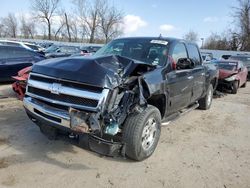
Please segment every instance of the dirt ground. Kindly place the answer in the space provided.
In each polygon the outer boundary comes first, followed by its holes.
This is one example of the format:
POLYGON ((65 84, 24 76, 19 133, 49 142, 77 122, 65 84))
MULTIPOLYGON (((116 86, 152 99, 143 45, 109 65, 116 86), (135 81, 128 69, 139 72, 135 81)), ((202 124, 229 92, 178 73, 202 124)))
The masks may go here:
POLYGON ((214 99, 211 109, 207 111, 194 110, 167 126, 162 128, 162 134, 157 148, 154 154, 148 159, 142 162, 135 162, 128 160, 114 158, 104 157, 76 146, 67 140, 62 140, 50 141, 40 133, 39 129, 28 119, 22 107, 22 103, 14 98, 9 85, 0 86, 0 122, 0 187, 76 187, 146 187, 159 187, 180 188, 185 187, 196 188, 209 187, 214 188, 218 187, 223 188, 245 188, 250 187, 250 83, 247 88, 241 88, 237 95, 228 94, 222 98, 214 99), (2 96, 12 96, 6 99, 2 96))

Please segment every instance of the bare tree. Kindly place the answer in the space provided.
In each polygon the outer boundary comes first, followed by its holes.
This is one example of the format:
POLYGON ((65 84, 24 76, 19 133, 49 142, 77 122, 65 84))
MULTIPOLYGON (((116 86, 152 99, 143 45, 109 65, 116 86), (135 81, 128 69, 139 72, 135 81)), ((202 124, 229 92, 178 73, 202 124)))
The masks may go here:
POLYGON ((237 6, 239 7, 233 7, 234 12, 233 15, 233 16, 236 20, 239 26, 239 33, 241 40, 241 50, 250 50, 250 0, 238 0, 239 5, 237 6))
POLYGON ((34 38, 34 36, 36 32, 36 26, 33 20, 29 21, 27 20, 30 20, 22 15, 20 21, 21 26, 20 27, 21 35, 25 38, 34 38))
POLYGON ((105 0, 96 0, 92 1, 82 0, 74 0, 73 2, 76 8, 79 19, 80 18, 82 26, 80 27, 85 28, 83 29, 87 31, 87 34, 89 38, 89 43, 94 43, 95 37, 98 27, 100 24, 99 14, 102 7, 105 3, 105 0))
POLYGON ((224 36, 227 36, 222 34, 221 35, 214 33, 212 33, 206 40, 204 46, 205 49, 222 50, 230 50, 231 48, 229 39, 228 39, 224 36))
POLYGON ((65 22, 67 30, 68 37, 68 41, 71 42, 71 35, 69 22, 68 18, 67 13, 63 14, 65 15, 65 22))
POLYGON ((71 29, 71 35, 75 42, 77 42, 79 33, 78 22, 76 18, 75 20, 74 16, 72 20, 71 18, 70 31, 71 29))
POLYGON ((197 33, 194 31, 190 30, 189 32, 185 34, 183 38, 188 41, 192 42, 197 43, 199 39, 198 38, 198 33, 197 33))
POLYGON ((57 16, 56 22, 54 22, 54 29, 52 29, 52 32, 54 36, 54 40, 59 40, 60 36, 63 38, 64 36, 65 38, 65 31, 64 33, 65 23, 65 19, 63 11, 64 12, 62 9, 60 12, 60 16, 57 16))
POLYGON ((52 22, 52 20, 55 15, 56 11, 58 8, 60 1, 61 0, 31 0, 32 4, 32 9, 36 15, 36 18, 39 19, 47 24, 48 35, 48 39, 51 40, 52 22))
POLYGON ((4 37, 5 35, 5 29, 3 24, 1 22, 0 25, 0 37, 4 37))
POLYGON ((113 39, 113 38, 117 37, 122 34, 122 31, 120 25, 121 25, 123 20, 123 13, 113 6, 111 7, 106 3, 102 8, 100 11, 100 23, 101 31, 104 36, 105 40, 106 43, 113 39))
POLYGON ((6 36, 15 38, 17 37, 18 23, 16 18, 14 14, 10 13, 9 12, 8 16, 2 19, 2 25, 4 26, 3 29, 5 30, 5 34, 6 36))

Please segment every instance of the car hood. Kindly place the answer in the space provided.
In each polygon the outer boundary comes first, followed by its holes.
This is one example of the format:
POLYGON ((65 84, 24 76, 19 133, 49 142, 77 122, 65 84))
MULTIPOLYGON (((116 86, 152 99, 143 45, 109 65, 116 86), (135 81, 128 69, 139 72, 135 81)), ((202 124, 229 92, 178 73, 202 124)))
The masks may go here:
POLYGON ((133 76, 138 76, 143 73, 153 70, 156 66, 151 65, 138 61, 127 58, 120 56, 105 56, 103 57, 77 57, 49 59, 35 64, 33 67, 32 72, 53 77, 61 79, 69 80, 83 83, 99 87, 108 88, 112 88, 116 87, 124 82, 128 77, 133 76))
POLYGON ((231 71, 223 69, 219 69, 219 78, 222 79, 226 78, 232 75, 234 75, 238 73, 237 71, 231 71))

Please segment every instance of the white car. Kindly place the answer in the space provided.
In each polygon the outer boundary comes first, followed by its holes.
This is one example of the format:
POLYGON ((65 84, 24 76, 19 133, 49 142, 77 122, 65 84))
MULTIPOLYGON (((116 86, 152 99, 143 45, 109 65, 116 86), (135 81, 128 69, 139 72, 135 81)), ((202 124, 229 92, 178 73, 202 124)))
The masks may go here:
POLYGON ((6 40, 0 40, 0 44, 5 45, 14 46, 23 47, 23 48, 37 52, 39 52, 39 53, 44 51, 45 49, 41 47, 40 46, 25 42, 14 41, 6 40))

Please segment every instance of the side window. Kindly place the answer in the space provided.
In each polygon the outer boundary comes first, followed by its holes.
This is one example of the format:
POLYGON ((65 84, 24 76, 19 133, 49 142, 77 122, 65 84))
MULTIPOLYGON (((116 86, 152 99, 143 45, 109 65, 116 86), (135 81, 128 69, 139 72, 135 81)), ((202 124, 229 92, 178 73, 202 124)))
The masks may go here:
POLYGON ((4 59, 11 58, 13 55, 12 49, 8 47, 3 47, 5 48, 0 48, 0 59, 4 59))
POLYGON ((197 66, 197 64, 199 65, 201 64, 201 60, 200 56, 199 51, 196 45, 192 44, 188 44, 187 46, 189 58, 193 60, 193 63, 194 61, 197 66))
POLYGON ((174 48, 172 55, 173 60, 177 63, 180 58, 186 58, 188 57, 187 54, 185 46, 183 43, 178 43, 174 48))
POLYGON ((29 50, 21 49, 22 48, 18 49, 14 49, 13 52, 13 58, 27 57, 31 57, 32 56, 31 52, 27 51, 29 50))

